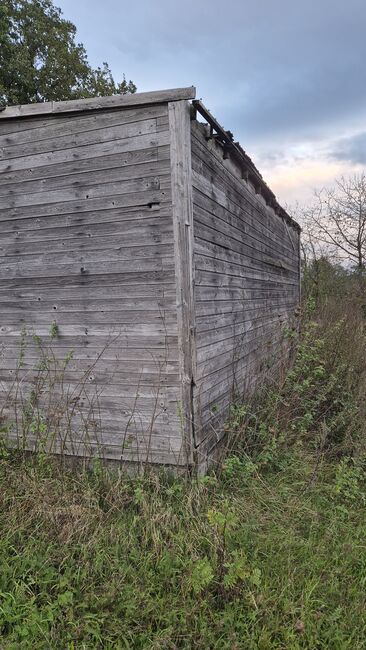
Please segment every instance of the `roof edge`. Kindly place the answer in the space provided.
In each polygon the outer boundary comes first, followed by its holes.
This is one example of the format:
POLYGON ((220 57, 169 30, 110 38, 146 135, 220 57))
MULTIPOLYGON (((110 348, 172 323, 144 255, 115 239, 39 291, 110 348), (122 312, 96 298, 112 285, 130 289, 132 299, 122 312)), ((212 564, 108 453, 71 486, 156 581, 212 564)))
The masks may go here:
POLYGON ((251 182, 255 188, 257 193, 262 195, 268 205, 282 218, 289 224, 297 230, 301 232, 301 227, 287 212, 278 202, 276 196, 267 184, 251 159, 238 142, 234 142, 233 135, 230 131, 226 131, 213 116, 200 100, 195 100, 192 102, 194 111, 198 111, 203 118, 207 121, 210 127, 210 136, 218 140, 224 148, 224 153, 232 155, 236 160, 242 170, 242 177, 251 182))
POLYGON ((11 106, 6 107, 0 114, 0 120, 4 119, 63 113, 113 108, 119 108, 184 100, 190 100, 195 98, 196 94, 196 87, 187 87, 148 92, 118 95, 62 101, 41 102, 37 103, 11 106))

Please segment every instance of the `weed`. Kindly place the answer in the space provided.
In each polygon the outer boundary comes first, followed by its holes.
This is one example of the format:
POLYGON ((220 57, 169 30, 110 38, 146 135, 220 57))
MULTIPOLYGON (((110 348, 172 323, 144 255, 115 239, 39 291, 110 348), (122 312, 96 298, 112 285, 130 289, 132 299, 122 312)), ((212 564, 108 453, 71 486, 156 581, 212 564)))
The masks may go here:
MULTIPOLYGON (((365 537, 366 470, 364 441, 366 356, 362 303, 351 287, 343 305, 339 305, 339 284, 346 281, 341 273, 327 292, 318 279, 316 295, 306 302, 301 332, 291 336, 298 346, 290 371, 278 385, 266 387, 256 401, 234 407, 230 427, 233 447, 217 473, 193 481, 150 472, 134 478, 106 469, 99 459, 89 469, 70 470, 48 455, 46 447, 34 458, 0 446, 0 627, 1 649, 93 648, 259 650, 363 650, 366 636, 365 607, 366 562, 365 537)), ((23 411, 27 428, 46 436, 56 429, 37 412, 37 394, 27 396, 23 411)))

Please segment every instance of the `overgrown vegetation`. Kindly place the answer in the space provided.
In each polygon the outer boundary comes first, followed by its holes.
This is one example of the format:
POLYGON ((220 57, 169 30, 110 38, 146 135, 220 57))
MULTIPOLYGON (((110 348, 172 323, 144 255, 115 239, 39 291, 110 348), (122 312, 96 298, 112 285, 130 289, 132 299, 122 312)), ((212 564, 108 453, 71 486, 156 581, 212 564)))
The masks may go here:
POLYGON ((235 407, 230 426, 230 453, 215 474, 190 481, 153 473, 135 479, 107 471, 97 462, 90 471, 69 471, 42 453, 32 459, 9 453, 3 446, 0 464, 0 555, 0 620, 1 648, 108 648, 301 649, 364 649, 366 633, 365 606, 366 563, 365 540, 366 454, 364 433, 366 372, 364 286, 361 278, 319 260, 307 269, 305 280, 306 298, 300 335, 292 333, 298 350, 292 367, 280 386, 268 388, 255 403, 235 407))

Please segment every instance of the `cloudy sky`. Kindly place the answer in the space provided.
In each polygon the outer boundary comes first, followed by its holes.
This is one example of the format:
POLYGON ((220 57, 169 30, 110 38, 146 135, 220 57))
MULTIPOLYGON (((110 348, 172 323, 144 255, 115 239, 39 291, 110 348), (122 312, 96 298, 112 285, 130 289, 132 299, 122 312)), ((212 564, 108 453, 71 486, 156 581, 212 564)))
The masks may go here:
POLYGON ((366 168, 366 0, 360 0, 245 0, 102 0, 54 0, 78 28, 78 40, 83 41, 93 66, 107 60, 117 81, 125 74, 143 91, 190 85, 197 86, 197 94, 225 128, 231 130, 254 161, 282 203, 310 200, 313 188, 329 184, 339 175, 359 172, 366 168))

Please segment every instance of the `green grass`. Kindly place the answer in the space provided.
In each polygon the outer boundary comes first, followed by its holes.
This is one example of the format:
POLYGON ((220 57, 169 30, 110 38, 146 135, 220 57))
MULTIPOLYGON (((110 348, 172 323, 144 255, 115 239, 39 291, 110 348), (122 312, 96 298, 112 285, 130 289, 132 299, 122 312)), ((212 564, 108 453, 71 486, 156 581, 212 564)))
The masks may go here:
POLYGON ((70 471, 43 453, 32 459, 0 450, 0 650, 109 648, 134 649, 281 650, 358 650, 366 648, 366 456, 365 434, 366 352, 364 302, 355 289, 339 293, 336 281, 318 302, 308 301, 300 339, 293 330, 288 333, 297 348, 295 363, 277 388, 267 389, 255 404, 236 407, 229 427, 232 451, 216 475, 188 481, 153 472, 141 478, 129 478, 120 473, 109 473, 97 463, 91 471, 70 471))
POLYGON ((157 474, 141 479, 126 479, 97 471, 79 474, 63 471, 43 458, 37 466, 29 460, 3 459, 0 464, 1 500, 1 537, 0 612, 1 648, 254 648, 328 648, 364 648, 366 636, 365 610, 366 560, 364 471, 350 462, 316 464, 316 458, 296 448, 286 454, 277 468, 260 472, 252 462, 240 457, 226 463, 223 475, 189 483, 157 474))

